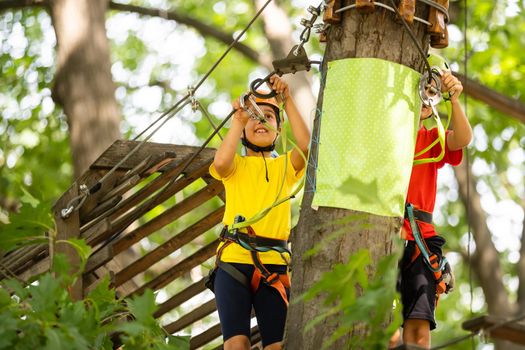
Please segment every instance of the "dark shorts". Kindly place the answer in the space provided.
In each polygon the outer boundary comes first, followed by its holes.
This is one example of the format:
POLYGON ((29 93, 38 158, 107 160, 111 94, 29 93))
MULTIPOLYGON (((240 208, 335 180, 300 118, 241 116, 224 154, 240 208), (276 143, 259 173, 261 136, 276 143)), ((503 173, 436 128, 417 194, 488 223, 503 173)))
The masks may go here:
MULTIPOLYGON (((235 279, 219 267, 215 277, 214 285, 216 302, 224 341, 236 335, 244 335, 250 338, 250 326, 252 305, 254 308, 262 341, 264 347, 273 343, 281 342, 283 338, 287 309, 286 305, 279 293, 276 289, 267 285, 262 282, 255 294, 245 286, 235 279)), ((251 280, 252 275, 254 270, 254 266, 250 264, 244 264, 230 263, 251 280)), ((265 265, 269 272, 286 273, 287 266, 282 265, 265 265)), ((287 293, 289 298, 289 289, 287 293)))
MULTIPOLYGON (((405 247, 403 257, 400 264, 401 269, 399 290, 401 295, 401 300, 403 307, 403 316, 404 320, 411 319, 420 319, 429 321, 431 330, 436 328, 435 314, 436 300, 436 281, 433 273, 427 266, 421 253, 415 261, 411 263, 411 259, 416 245, 415 241, 408 241, 405 247)), ((440 236, 436 236, 427 239, 426 242, 430 250, 438 256, 441 261, 442 256, 442 247, 446 240, 440 236)))

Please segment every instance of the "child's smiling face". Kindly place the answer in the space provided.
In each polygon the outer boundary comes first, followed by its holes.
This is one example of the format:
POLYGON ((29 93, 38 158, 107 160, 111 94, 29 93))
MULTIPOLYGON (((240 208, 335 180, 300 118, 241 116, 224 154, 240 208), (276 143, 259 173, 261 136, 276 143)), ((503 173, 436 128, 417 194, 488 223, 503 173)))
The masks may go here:
MULTIPOLYGON (((276 131, 270 129, 265 126, 260 120, 250 119, 245 127, 246 136, 248 140, 255 145, 262 147, 269 146, 274 142, 277 135, 276 131)), ((262 111, 268 123, 273 129, 278 130, 278 128, 275 110, 269 105, 257 104, 262 111)))

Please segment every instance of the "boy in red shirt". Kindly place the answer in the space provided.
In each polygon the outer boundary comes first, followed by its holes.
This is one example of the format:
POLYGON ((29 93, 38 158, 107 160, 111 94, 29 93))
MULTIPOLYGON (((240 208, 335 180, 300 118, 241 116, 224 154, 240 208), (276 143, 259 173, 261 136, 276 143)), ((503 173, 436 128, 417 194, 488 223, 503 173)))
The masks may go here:
MULTIPOLYGON (((415 221, 430 253, 434 253, 441 262, 442 254, 441 248, 446 240, 438 235, 432 223, 432 213, 435 205, 437 177, 438 170, 448 163, 456 167, 462 160, 462 149, 468 145, 472 138, 472 130, 467 118, 459 102, 459 97, 463 89, 461 82, 448 71, 444 71, 441 77, 442 92, 449 92, 452 106, 452 113, 451 118, 453 129, 446 132, 444 157, 438 162, 426 163, 413 166, 407 197, 407 205, 411 204, 414 209, 415 221)), ((401 262, 401 283, 400 288, 404 322, 403 343, 416 345, 426 348, 430 348, 430 331, 436 327, 434 315, 438 285, 434 273, 427 265, 421 253, 414 261, 414 252, 417 248, 409 219, 405 218, 402 230, 403 238, 406 242, 403 258, 401 262)), ((420 128, 417 136, 415 154, 419 153, 437 139, 438 133, 436 128, 428 130, 420 123, 420 128)), ((417 159, 436 157, 442 152, 439 142, 428 151, 417 159)), ((432 116, 432 109, 424 105, 421 112, 420 121, 432 116)))

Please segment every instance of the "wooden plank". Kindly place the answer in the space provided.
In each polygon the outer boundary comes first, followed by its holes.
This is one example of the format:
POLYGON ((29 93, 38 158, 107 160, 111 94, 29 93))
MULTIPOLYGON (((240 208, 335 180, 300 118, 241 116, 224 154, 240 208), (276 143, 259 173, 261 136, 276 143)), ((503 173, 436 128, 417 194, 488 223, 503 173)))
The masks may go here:
MULTIPOLYGON (((181 161, 188 156, 196 152, 200 148, 196 146, 188 146, 147 142, 127 160, 121 165, 119 169, 124 169, 128 170, 133 168, 137 165, 150 154, 157 154, 167 152, 174 152, 181 161)), ((136 147, 141 141, 117 140, 89 167, 92 169, 110 169, 120 161, 136 147)), ((205 148, 199 157, 202 159, 213 157, 215 150, 210 148, 205 148)), ((173 166, 181 165, 180 164, 173 164, 173 166)))
POLYGON ((41 274, 50 270, 50 258, 51 257, 47 256, 35 264, 31 264, 29 268, 18 274, 18 277, 25 281, 28 281, 33 277, 37 275, 41 274))
POLYGON ((9 271, 19 276, 19 275, 24 274, 25 271, 30 270, 33 266, 37 264, 42 260, 46 258, 49 254, 49 251, 47 246, 46 248, 40 251, 37 251, 34 255, 30 256, 29 256, 24 260, 18 263, 17 266, 16 270, 12 270, 10 269, 9 271))
POLYGON ((102 203, 107 201, 111 199, 111 197, 118 196, 122 195, 139 183, 142 178, 138 174, 132 176, 124 181, 119 181, 119 184, 118 184, 102 198, 99 202, 100 203, 97 207, 101 205, 102 205, 102 203))
MULTIPOLYGON (((207 171, 208 165, 204 164, 197 171, 176 181, 160 191, 143 203, 137 208, 131 212, 111 222, 111 229, 96 239, 94 244, 97 244, 108 238, 114 234, 121 231, 130 225, 135 220, 166 200, 179 191, 198 179, 201 175, 207 171)), ((108 211, 106 215, 112 218, 130 209, 136 204, 152 194, 150 187, 146 186, 143 189, 120 203, 112 210, 108 211)), ((94 221, 81 229, 81 233, 91 228, 96 222, 94 221)), ((165 179, 166 183, 170 179, 165 179)), ((160 177, 154 180, 162 178, 160 177)))
MULTIPOLYGON (((223 206, 200 220, 194 224, 173 237, 147 254, 126 267, 115 276, 117 286, 132 278, 175 251, 210 229, 220 223, 224 214, 224 206, 223 206)), ((127 235, 115 243, 113 251, 115 255, 128 248, 119 244, 119 242, 123 241, 130 235, 127 235)))
MULTIPOLYGON (((213 340, 222 335, 220 324, 217 324, 203 332, 190 339, 190 349, 192 350, 197 349, 209 343, 213 340)), ((223 348, 223 346, 221 345, 213 350, 223 348)))
MULTIPOLYGON (((72 187, 55 203, 53 210, 57 231, 56 244, 55 248, 57 253, 65 254, 71 266, 71 271, 77 271, 80 267, 80 257, 74 248, 68 244, 58 242, 61 240, 66 240, 72 238, 80 238, 80 229, 79 210, 74 210, 68 218, 62 218, 61 211, 66 207, 70 200, 76 197, 79 193, 76 183, 74 183, 72 187)), ((69 288, 69 292, 73 300, 81 300, 83 297, 83 293, 82 278, 78 278, 75 284, 69 288)))
POLYGON ((207 302, 196 308, 192 311, 179 318, 179 319, 163 327, 170 335, 183 329, 197 321, 209 315, 217 310, 216 305, 215 299, 212 299, 207 302))
POLYGON ((158 171, 164 171, 167 166, 177 159, 177 155, 173 152, 164 152, 158 161, 157 161, 156 157, 154 162, 151 163, 153 164, 143 171, 138 172, 136 173, 142 176, 140 177, 145 177, 150 175, 158 171))
POLYGON ((142 294, 147 289, 151 289, 155 291, 167 285, 172 281, 186 273, 191 269, 207 260, 215 255, 216 249, 220 240, 216 240, 202 248, 187 258, 158 276, 135 291, 133 294, 142 294))
POLYGON ((160 304, 158 310, 154 313, 154 317, 157 318, 172 310, 188 300, 206 290, 206 286, 204 284, 204 278, 191 285, 187 288, 176 294, 166 301, 164 303, 160 304))
POLYGON ((108 235, 106 234, 111 228, 111 223, 109 219, 105 218, 97 223, 97 224, 84 232, 81 232, 81 237, 84 238, 89 245, 94 246, 103 239, 99 237, 108 235))
POLYGON ((24 271, 23 267, 34 260, 39 258, 40 255, 47 255, 49 246, 46 244, 39 244, 37 245, 25 246, 15 252, 17 254, 8 255, 2 259, 2 262, 8 269, 16 274, 18 274, 24 271))
POLYGON ((465 321, 462 325, 463 329, 473 332, 477 332, 482 330, 491 337, 504 340, 510 341, 518 344, 525 345, 525 323, 521 322, 511 322, 504 318, 486 315, 465 321))
POLYGON ((100 204, 91 211, 84 216, 83 221, 84 222, 88 222, 96 218, 100 215, 101 215, 111 208, 115 206, 122 200, 122 196, 116 196, 100 204))
POLYGON ((392 350, 423 350, 428 349, 416 345, 410 344, 403 344, 391 349, 392 350))
POLYGON ((109 244, 94 252, 89 258, 86 264, 85 273, 90 273, 92 272, 113 259, 115 255, 113 252, 113 245, 109 244))
MULTIPOLYGON (((101 198, 114 188, 118 181, 123 175, 125 171, 117 171, 110 175, 102 184, 100 189, 96 192, 89 195, 79 210, 80 216, 80 221, 82 225, 88 221, 84 218, 99 204, 101 198)), ((89 170, 81 176, 82 180, 77 180, 78 183, 86 184, 89 188, 97 184, 100 179, 106 174, 106 171, 98 170, 89 170)))
POLYGON ((101 201, 104 201, 113 196, 118 194, 122 194, 146 177, 154 173, 175 159, 175 153, 171 152, 163 152, 165 153, 154 155, 150 155, 134 168, 130 170, 119 179, 114 189, 104 195, 101 201))
POLYGON ((217 181, 210 185, 209 185, 165 211, 151 220, 126 235, 116 243, 114 249, 116 254, 118 254, 152 233, 171 223, 185 214, 209 200, 222 190, 222 183, 217 181))

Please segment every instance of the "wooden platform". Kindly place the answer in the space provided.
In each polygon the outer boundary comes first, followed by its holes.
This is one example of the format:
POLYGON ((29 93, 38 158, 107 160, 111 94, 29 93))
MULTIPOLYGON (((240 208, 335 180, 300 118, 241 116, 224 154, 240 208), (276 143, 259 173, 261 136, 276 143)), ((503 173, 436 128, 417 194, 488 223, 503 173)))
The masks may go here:
MULTIPOLYGON (((161 288, 167 297, 154 315, 169 333, 188 333, 197 322, 202 328, 202 320, 217 310, 213 294, 206 289, 202 279, 198 280, 189 272, 205 264, 212 266, 218 241, 218 233, 224 210, 224 189, 222 183, 209 176, 208 170, 215 154, 215 149, 204 149, 192 162, 188 162, 200 148, 167 144, 146 143, 113 173, 107 176, 108 172, 139 144, 133 141, 115 141, 91 166, 56 203, 54 209, 58 239, 81 237, 94 249, 88 260, 83 277, 73 289, 73 296, 80 299, 96 286, 103 276, 108 275, 119 296, 128 296, 142 293, 148 288, 158 292, 161 288), (64 220, 59 213, 79 193, 81 183, 91 188, 103 178, 100 189, 87 197, 82 206, 64 220), (130 247, 141 254, 123 265, 115 257, 129 253, 130 247), (192 307, 180 307, 192 298, 192 307), (194 220, 190 222, 187 215, 190 211, 194 220), (146 238, 154 236, 154 245, 146 238), (168 315, 169 322, 161 321, 168 315)), ((0 258, 1 263, 20 277, 26 280, 49 269, 49 253, 47 245, 24 247, 0 258)), ((221 337, 220 325, 216 323, 191 338, 190 349, 197 349, 221 337)), ((255 327, 252 331, 252 345, 260 341, 259 331, 255 327)), ((73 262, 77 253, 58 246, 73 262)))
POLYGON ((462 325, 463 329, 473 332, 483 331, 487 333, 487 335, 493 338, 505 340, 513 342, 517 344, 525 345, 525 322, 522 320, 518 322, 517 321, 511 322, 506 321, 506 319, 492 316, 485 315, 466 321, 462 325))

